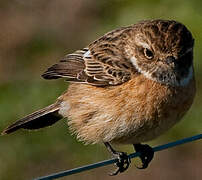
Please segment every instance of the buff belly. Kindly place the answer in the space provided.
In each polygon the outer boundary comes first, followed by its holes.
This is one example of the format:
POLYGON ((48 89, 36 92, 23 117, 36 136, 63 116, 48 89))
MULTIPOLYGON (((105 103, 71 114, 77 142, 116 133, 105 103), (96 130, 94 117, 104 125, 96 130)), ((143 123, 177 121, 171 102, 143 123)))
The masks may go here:
POLYGON ((153 139, 165 132, 178 122, 188 110, 192 104, 195 92, 195 83, 193 79, 186 88, 180 87, 176 88, 164 86, 156 82, 141 77, 137 79, 133 79, 126 83, 120 86, 116 86, 108 88, 100 88, 87 85, 77 84, 72 84, 66 93, 61 97, 63 100, 59 113, 68 118, 68 124, 72 133, 76 134, 77 138, 86 143, 95 143, 108 142, 130 144, 139 143, 153 139))

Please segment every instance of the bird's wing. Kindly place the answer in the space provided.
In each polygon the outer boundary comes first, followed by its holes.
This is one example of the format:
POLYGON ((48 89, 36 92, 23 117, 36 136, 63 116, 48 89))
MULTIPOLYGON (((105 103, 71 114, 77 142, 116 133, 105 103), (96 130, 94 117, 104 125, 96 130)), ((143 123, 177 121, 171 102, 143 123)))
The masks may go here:
POLYGON ((68 81, 78 82, 85 83, 97 86, 117 85, 128 81, 131 77, 133 69, 134 69, 124 50, 124 41, 122 38, 123 33, 126 28, 122 28, 117 30, 116 30, 106 34, 97 40, 92 43, 86 48, 77 51, 72 54, 67 55, 58 63, 49 68, 42 76, 46 79, 51 79, 64 78, 68 81))

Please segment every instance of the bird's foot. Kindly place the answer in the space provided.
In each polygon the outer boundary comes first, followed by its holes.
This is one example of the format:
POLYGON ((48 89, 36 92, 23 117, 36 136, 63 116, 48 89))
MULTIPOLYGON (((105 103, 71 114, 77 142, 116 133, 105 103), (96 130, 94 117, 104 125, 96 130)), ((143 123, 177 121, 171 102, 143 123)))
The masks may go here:
POLYGON ((116 174, 121 173, 127 170, 131 162, 129 157, 128 156, 125 152, 120 152, 116 151, 115 155, 114 153, 113 155, 118 158, 118 162, 115 163, 115 164, 117 167, 114 172, 110 173, 109 175, 111 176, 118 175, 116 174))
POLYGON ((104 143, 107 148, 113 156, 117 158, 118 160, 115 164, 117 167, 114 172, 113 172, 108 175, 112 176, 117 175, 119 173, 121 173, 127 170, 131 162, 130 158, 128 157, 127 153, 123 152, 115 151, 111 146, 109 143, 104 143))
POLYGON ((143 144, 134 144, 134 147, 137 153, 138 151, 140 154, 140 156, 139 156, 142 162, 142 166, 141 167, 137 166, 135 166, 139 169, 143 169, 147 168, 152 159, 153 159, 154 153, 153 149, 148 145, 147 144, 141 145, 143 144))

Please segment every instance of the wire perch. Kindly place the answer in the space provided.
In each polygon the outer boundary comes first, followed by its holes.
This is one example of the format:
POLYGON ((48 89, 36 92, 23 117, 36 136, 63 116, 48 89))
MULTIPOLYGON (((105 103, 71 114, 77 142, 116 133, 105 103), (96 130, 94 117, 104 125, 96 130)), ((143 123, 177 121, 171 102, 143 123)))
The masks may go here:
MULTIPOLYGON (((104 166, 112 164, 117 162, 118 160, 117 158, 113 158, 111 159, 102 161, 92 164, 91 164, 84 166, 60 172, 45 176, 41 177, 39 177, 33 180, 51 180, 78 173, 89 170, 104 166)), ((190 137, 179 140, 165 144, 154 147, 153 150, 155 152, 161 151, 166 149, 170 148, 183 144, 187 143, 201 139, 202 139, 202 134, 200 134, 190 137)), ((133 153, 128 155, 130 159, 140 156, 140 153, 133 153)))

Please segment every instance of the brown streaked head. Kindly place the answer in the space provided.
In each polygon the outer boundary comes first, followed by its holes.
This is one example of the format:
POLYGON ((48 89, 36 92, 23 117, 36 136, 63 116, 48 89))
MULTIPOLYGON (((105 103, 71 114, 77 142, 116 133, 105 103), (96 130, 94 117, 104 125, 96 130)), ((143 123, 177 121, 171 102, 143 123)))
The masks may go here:
POLYGON ((148 78, 152 79, 166 85, 175 86, 183 86, 187 84, 193 75, 193 52, 194 40, 189 30, 182 24, 178 22, 171 20, 150 20, 146 21, 143 21, 133 26, 134 28, 133 40, 131 46, 132 48, 131 61, 137 70, 148 78))

